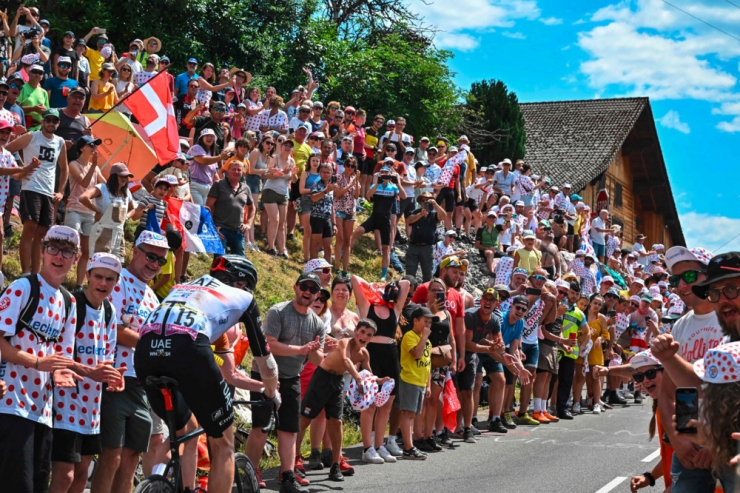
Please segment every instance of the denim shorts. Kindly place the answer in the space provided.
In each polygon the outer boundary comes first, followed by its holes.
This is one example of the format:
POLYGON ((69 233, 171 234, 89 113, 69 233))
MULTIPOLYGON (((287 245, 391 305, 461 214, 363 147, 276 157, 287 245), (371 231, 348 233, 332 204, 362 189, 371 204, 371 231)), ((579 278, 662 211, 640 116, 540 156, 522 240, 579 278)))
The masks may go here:
POLYGON ((262 180, 258 175, 252 175, 250 174, 246 176, 246 183, 250 190, 251 194, 259 194, 262 180))
POLYGON ((94 214, 92 213, 87 214, 72 210, 67 210, 65 216, 64 225, 70 227, 83 236, 88 236, 89 238, 94 221, 94 214))
POLYGON ((535 367, 535 369, 538 365, 540 352, 538 343, 533 344, 521 343, 521 351, 525 354, 525 359, 523 362, 524 366, 535 367))
POLYGON ((531 195, 525 195, 520 198, 524 203, 524 207, 528 207, 533 205, 533 196, 531 195))
POLYGON ((340 218, 346 221, 354 221, 355 219, 355 214, 353 213, 347 213, 340 211, 335 211, 336 218, 340 218))

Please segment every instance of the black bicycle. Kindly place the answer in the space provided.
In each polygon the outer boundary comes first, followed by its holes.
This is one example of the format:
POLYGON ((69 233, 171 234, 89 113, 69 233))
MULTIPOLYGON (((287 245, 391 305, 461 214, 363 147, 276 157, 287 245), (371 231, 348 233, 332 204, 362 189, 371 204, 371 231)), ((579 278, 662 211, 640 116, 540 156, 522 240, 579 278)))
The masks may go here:
MULTIPOLYGON (((147 385, 153 386, 161 391, 164 397, 166 416, 166 421, 169 431, 171 458, 165 470, 163 475, 153 475, 143 479, 135 489, 133 493, 184 493, 182 482, 179 449, 180 445, 204 433, 203 429, 199 428, 178 438, 174 423, 175 415, 172 395, 172 391, 178 387, 177 380, 167 377, 155 377, 149 376, 146 380, 147 385)), ((255 467, 247 456, 240 453, 235 453, 235 474, 232 493, 255 493, 260 491, 255 467)), ((257 401, 233 401, 232 405, 241 405, 262 406, 267 405, 272 407, 272 420, 262 431, 267 432, 272 430, 277 420, 277 410, 273 401, 267 400, 259 400, 257 401)))

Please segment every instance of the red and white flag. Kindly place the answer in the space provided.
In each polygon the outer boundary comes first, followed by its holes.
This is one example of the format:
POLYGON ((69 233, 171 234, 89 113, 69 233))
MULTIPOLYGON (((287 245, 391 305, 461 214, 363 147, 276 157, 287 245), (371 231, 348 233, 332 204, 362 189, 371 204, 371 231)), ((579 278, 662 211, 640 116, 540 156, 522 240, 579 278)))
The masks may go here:
POLYGON ((167 163, 175 159, 179 151, 179 140, 177 123, 175 118, 172 101, 172 96, 165 77, 157 75, 139 89, 124 100, 124 104, 133 114, 139 122, 149 138, 160 163, 167 163))

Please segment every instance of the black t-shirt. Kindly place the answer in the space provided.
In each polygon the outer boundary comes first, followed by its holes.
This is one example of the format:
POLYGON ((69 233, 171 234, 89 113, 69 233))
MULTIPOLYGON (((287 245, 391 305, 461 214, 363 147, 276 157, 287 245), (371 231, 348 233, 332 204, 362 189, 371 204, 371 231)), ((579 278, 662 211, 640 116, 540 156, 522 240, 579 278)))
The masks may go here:
POLYGON ((74 50, 68 50, 63 47, 57 48, 54 54, 56 55, 69 57, 72 62, 72 67, 68 77, 71 79, 77 79, 78 68, 79 54, 74 50))
MULTIPOLYGON (((84 131, 86 128, 87 118, 82 115, 78 115, 78 117, 74 118, 67 116, 63 110, 59 110, 59 114, 60 122, 54 134, 74 143, 78 139, 82 136, 84 131)), ((67 152, 68 163, 77 158, 77 156, 73 145, 67 152)))
POLYGON ((173 104, 173 108, 178 126, 178 135, 181 137, 189 137, 190 131, 190 127, 182 122, 183 119, 193 108, 190 97, 187 95, 180 95, 177 101, 173 104))
MULTIPOLYGON (((412 228, 411 232, 410 241, 411 245, 434 245, 435 242, 436 230, 439 220, 436 210, 430 212, 427 216, 421 218, 412 224, 412 228)), ((421 213, 422 209, 417 207, 411 214, 412 216, 421 213)))
POLYGON ((202 131, 203 130, 208 128, 213 129, 216 135, 216 143, 217 149, 215 149, 213 153, 214 155, 220 152, 224 147, 224 136, 225 138, 224 130, 220 123, 214 122, 210 116, 198 116, 193 119, 193 125, 195 129, 194 142, 197 142, 202 131))
POLYGON ((490 319, 484 323, 481 318, 479 312, 479 308, 470 308, 465 311, 464 321, 466 330, 473 332, 472 342, 477 343, 487 338, 491 335, 495 335, 501 333, 501 319, 494 313, 492 313, 490 319))
MULTIPOLYGON (((562 316, 557 318, 553 323, 543 325, 544 330, 556 336, 560 336, 562 330, 563 318, 562 316)), ((552 347, 556 345, 556 342, 545 338, 540 340, 540 344, 544 344, 552 347)))
POLYGON ((438 347, 444 345, 449 344, 450 340, 450 322, 451 318, 449 313, 445 309, 446 317, 444 320, 440 320, 436 322, 432 322, 431 333, 428 339, 431 343, 433 347, 438 347))

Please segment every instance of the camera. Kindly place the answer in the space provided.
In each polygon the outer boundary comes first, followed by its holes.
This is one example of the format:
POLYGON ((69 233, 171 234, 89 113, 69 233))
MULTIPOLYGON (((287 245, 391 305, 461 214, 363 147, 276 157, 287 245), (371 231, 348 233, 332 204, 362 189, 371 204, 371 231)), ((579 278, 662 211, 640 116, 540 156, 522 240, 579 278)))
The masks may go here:
POLYGON ((398 184, 398 180, 397 176, 391 176, 390 179, 392 183, 397 184, 398 184))
POLYGON ((337 182, 337 177, 338 176, 335 175, 331 176, 330 183, 332 184, 336 184, 337 182))
POLYGON ((424 207, 427 211, 432 212, 434 209, 432 202, 426 201, 424 205, 424 207))

